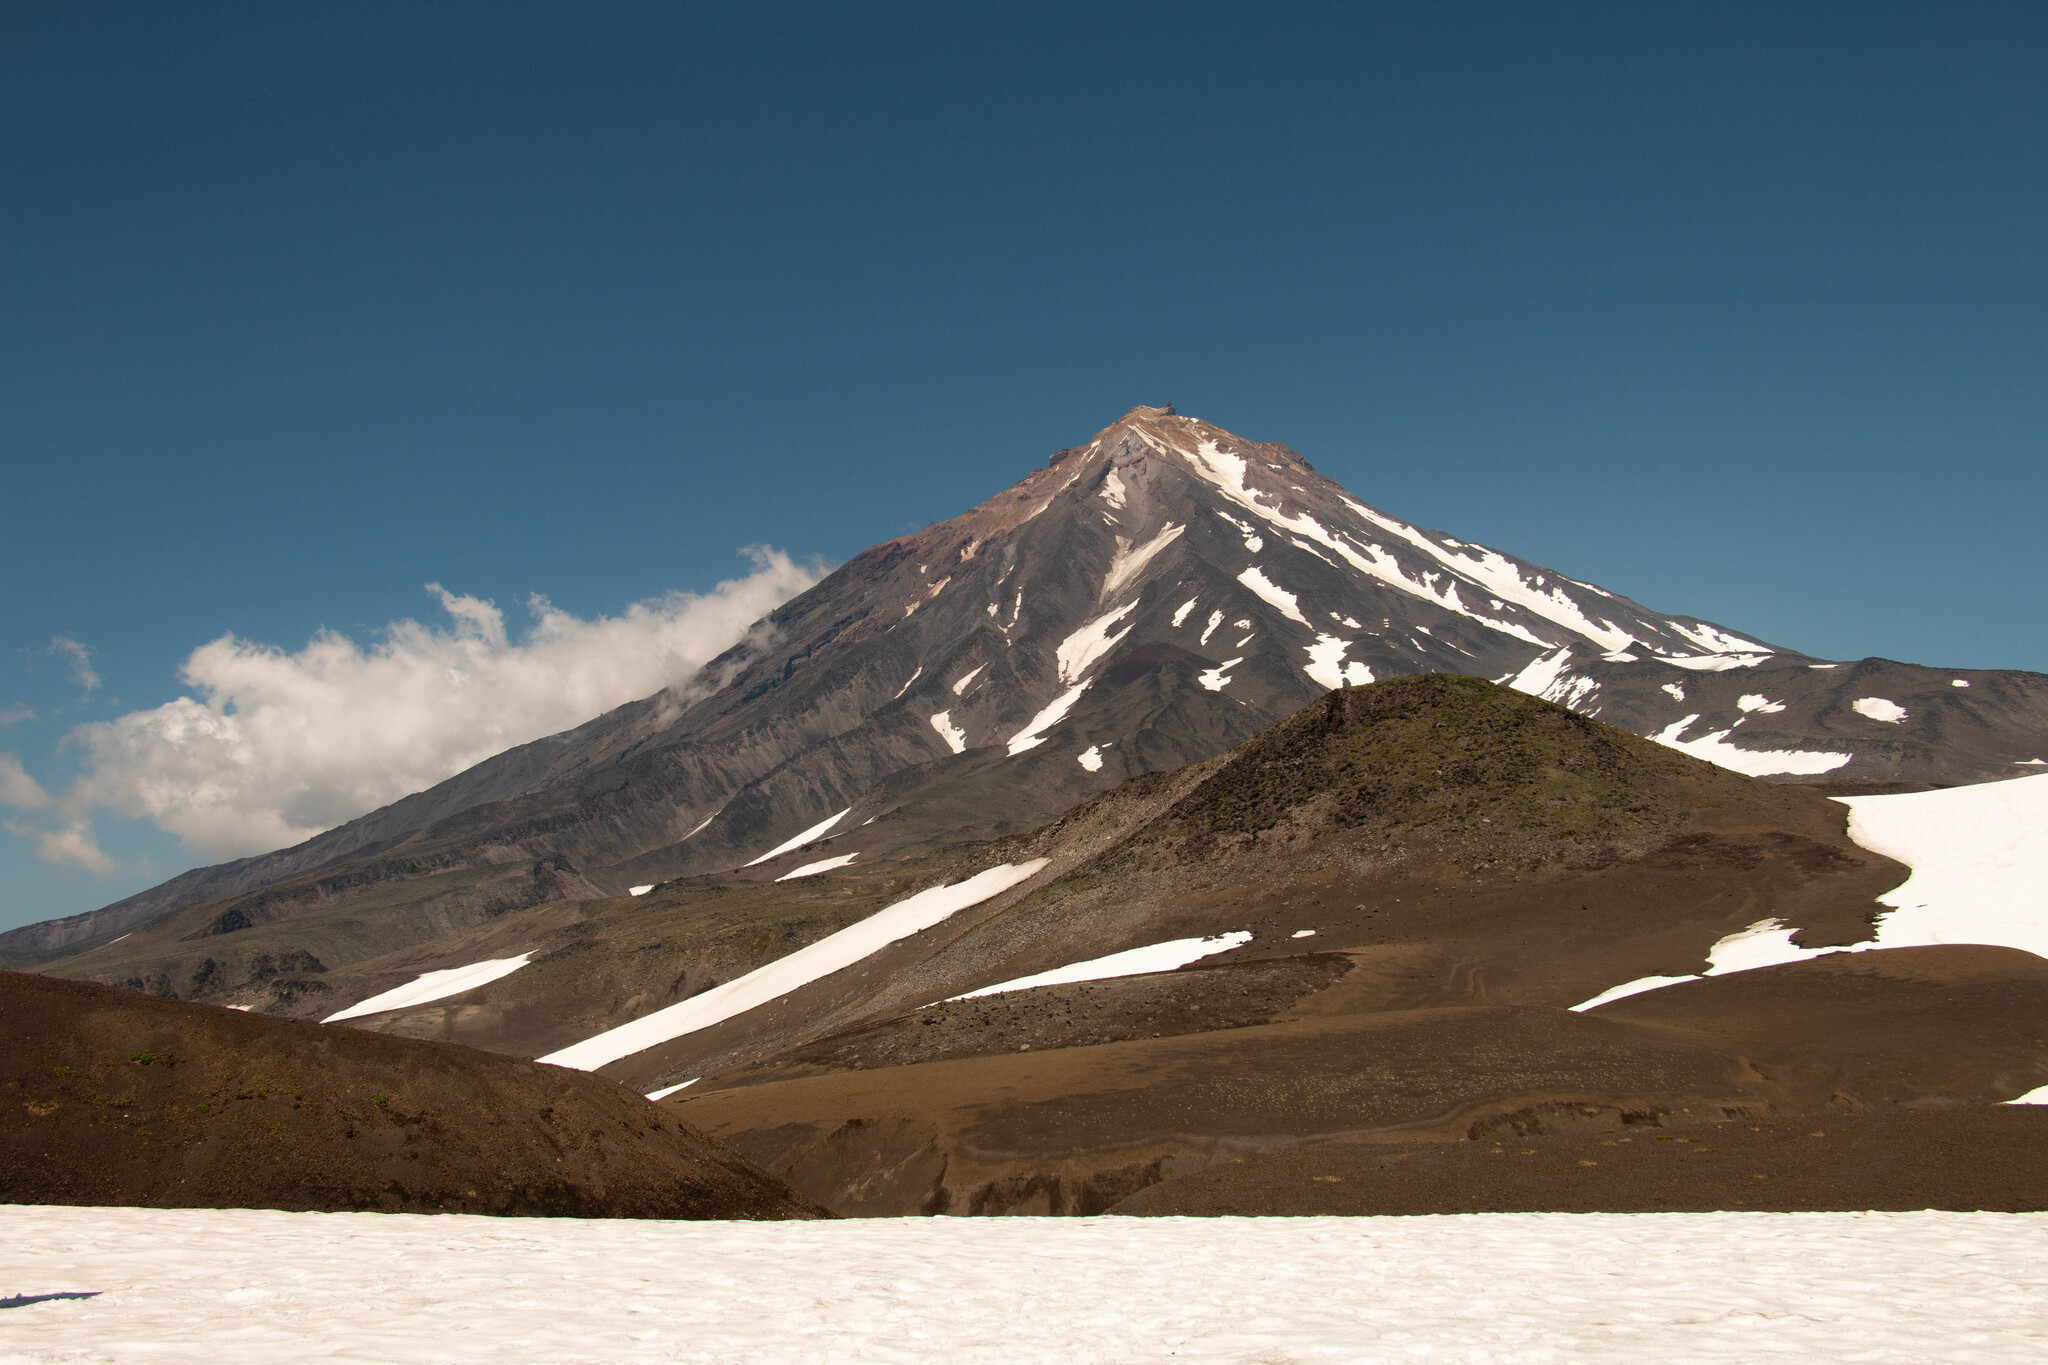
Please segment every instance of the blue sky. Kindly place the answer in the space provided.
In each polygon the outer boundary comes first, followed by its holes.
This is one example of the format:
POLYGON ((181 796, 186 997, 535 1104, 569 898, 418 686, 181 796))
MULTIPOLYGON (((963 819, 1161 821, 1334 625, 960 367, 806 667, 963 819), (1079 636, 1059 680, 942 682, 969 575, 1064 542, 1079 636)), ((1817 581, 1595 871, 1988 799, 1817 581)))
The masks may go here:
MULTIPOLYGON (((1071 6, 63 5, 0 4, 0 706, 0 799, 0 927, 97 906, 228 849, 234 831, 174 835, 118 761, 122 731, 76 729, 158 709, 254 670, 283 723, 317 631, 396 651, 415 688, 454 651, 522 687, 532 594, 558 608, 558 655, 637 628, 693 641, 873 542, 963 510, 1135 404, 1170 402, 1250 438, 1286 441, 1366 501, 1623 592, 1818 655, 2048 670, 2040 543, 2048 490, 2048 9, 2036 4, 1071 6), (181 679, 192 652, 226 634, 284 654, 227 650, 181 679), (796 563, 755 569, 747 545, 778 546, 796 563), (420 654, 384 632, 419 620, 420 654)), ((295 830, 383 789, 337 780, 280 817, 295 830)), ((386 687, 371 657, 350 685, 386 687)), ((557 714, 522 692, 531 725, 557 714)))

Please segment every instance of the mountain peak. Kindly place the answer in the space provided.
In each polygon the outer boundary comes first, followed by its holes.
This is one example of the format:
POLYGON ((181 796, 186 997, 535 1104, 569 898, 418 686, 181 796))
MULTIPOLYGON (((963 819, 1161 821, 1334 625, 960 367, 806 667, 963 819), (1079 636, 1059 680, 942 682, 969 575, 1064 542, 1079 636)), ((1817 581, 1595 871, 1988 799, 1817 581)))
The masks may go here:
MULTIPOLYGON (((909 852, 1026 828, 1126 779, 1216 756, 1340 687, 1427 673, 1488 679, 1751 776, 1957 782, 2008 776, 2048 753, 2048 677, 1818 662, 1694 618, 1661 614, 1603 588, 1384 513, 1354 497, 1283 445, 1252 442, 1167 406, 1142 405, 963 514, 868 549, 774 613, 691 682, 524 747, 294 849, 187 876, 71 925, 24 931, 40 961, 64 944, 104 943, 108 978, 191 995, 237 989, 296 941, 277 937, 306 904, 338 906, 388 882, 415 881, 419 923, 439 923, 446 897, 504 908, 771 864, 749 876, 783 875, 818 842, 868 867, 909 852), (119 937, 153 915, 166 915, 159 939, 119 937)), ((321 962, 365 952, 319 940, 321 962)))

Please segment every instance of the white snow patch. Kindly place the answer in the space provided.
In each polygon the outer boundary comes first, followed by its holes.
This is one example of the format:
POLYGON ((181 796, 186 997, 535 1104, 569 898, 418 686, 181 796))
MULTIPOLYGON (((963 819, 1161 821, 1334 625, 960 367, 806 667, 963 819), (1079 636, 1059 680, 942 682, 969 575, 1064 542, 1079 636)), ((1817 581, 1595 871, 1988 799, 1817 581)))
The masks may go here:
POLYGON ((661 1088, 649 1093, 646 1097, 649 1101, 657 1102, 697 1083, 702 1077, 696 1077, 676 1084, 661 1088))
POLYGON ((1782 712, 1786 709, 1784 703, 1773 701, 1760 694, 1744 694, 1738 699, 1737 706, 1742 712, 1773 713, 1782 712))
POLYGON ((1248 552, 1256 554, 1262 551, 1264 543, 1263 538, 1257 534, 1249 524, 1223 512, 1219 511, 1215 514, 1238 529, 1248 552))
POLYGON ((1803 960, 1843 950, 1837 947, 1807 949, 1796 946, 1790 940, 1799 930, 1787 927, 1781 919, 1762 919, 1735 933, 1724 936, 1708 950, 1709 969, 1704 974, 1680 976, 1647 976, 1615 986, 1569 1009, 1580 1013, 1622 998, 1689 981, 1803 960))
POLYGON ((705 828, 726 808, 722 805, 716 809, 696 826, 691 829, 683 838, 687 840, 705 828))
POLYGON ((1225 661, 1217 667, 1203 671, 1197 679, 1206 690, 1219 691, 1230 683, 1231 678, 1226 675, 1228 670, 1242 663, 1243 657, 1237 657, 1225 661))
POLYGON ((1219 609, 1212 612, 1208 619, 1206 627, 1199 639, 1198 644, 1205 646, 1211 635, 1223 621, 1224 613, 1219 609))
POLYGON ((963 694, 967 687, 983 672, 987 665, 984 663, 971 670, 953 683, 951 689, 957 697, 963 694))
POLYGON ((483 961, 463 966, 424 973, 408 984, 378 994, 324 1018, 322 1023, 333 1023, 377 1013, 424 1004, 451 997, 500 979, 527 965, 533 955, 530 951, 513 958, 483 961))
MULTIPOLYGON (((908 605, 905 612, 906 618, 913 614, 922 605, 938 595, 950 583, 950 576, 941 579, 930 587, 923 598, 908 605)), ((925 566, 919 566, 921 574, 925 566)))
POLYGON ((1015 1365, 1019 1362, 1538 1361, 1570 1362, 1911 1361, 1923 1365, 2039 1359, 2048 1328, 2048 1215, 1971 1212, 1522 1214, 1265 1218, 864 1218, 811 1222, 481 1217, 469 1215, 17 1206, 6 1209, 0 1275, 27 1302, 6 1311, 19 1360, 148 1359, 170 1365, 228 1365, 342 1359, 437 1365, 461 1361, 747 1362, 886 1361, 904 1365, 1015 1365), (83 1289, 98 1297, 34 1302, 35 1296, 83 1289))
POLYGON ((1816 663, 1807 665, 1809 669, 1824 670, 1837 668, 1839 665, 1835 663, 1816 663))
POLYGON ((1023 729, 1013 734, 1007 742, 1007 756, 1013 756, 1044 744, 1043 732, 1061 721, 1091 684, 1091 680, 1078 683, 1046 705, 1023 729))
POLYGON ((1228 951, 1252 940, 1251 932, 1235 931, 1209 938, 1185 938, 1135 948, 978 989, 948 1000, 962 1000, 1040 987, 1170 971, 1207 956, 1228 951))
POLYGON ((1685 692, 1683 686, 1677 683, 1668 683, 1661 686, 1661 690, 1672 696, 1676 700, 1683 702, 1685 698, 1685 692))
POLYGON ((1704 622, 1689 627, 1680 622, 1673 620, 1667 622, 1671 629, 1707 652, 1719 654, 1772 653, 1769 647, 1731 634, 1704 622))
POLYGON ((2048 1084, 2037 1088, 2004 1103, 2010 1104, 2048 1105, 2048 1084))
POLYGON ((1852 701, 1852 709, 1859 714, 1876 721, 1894 724, 1903 722, 1907 717, 1907 710, 1891 700, 1875 697, 1865 697, 1852 701))
POLYGON ((944 740, 954 754, 964 753, 966 746, 966 736, 964 730, 950 723, 950 710, 935 713, 930 719, 931 726, 944 740))
POLYGON ((1912 867, 1908 881, 1876 899, 1895 909, 1878 922, 1877 947, 1962 943, 2003 945, 2048 957, 2048 773, 1922 793, 1838 798, 1851 809, 1847 832, 1856 843, 1912 867))
POLYGON ((1557 684, 1558 680, 1567 670, 1571 655, 1570 647, 1558 649, 1555 653, 1540 656, 1529 663, 1507 683, 1510 688, 1527 694, 1542 696, 1557 684))
POLYGON ((1658 989, 1670 985, 1701 979, 1696 975, 1676 976, 1646 976, 1610 988, 1587 1000, 1569 1008, 1574 1012, 1583 1012, 1622 998, 1658 989))
POLYGON ((1099 745, 1094 745, 1077 756, 1077 762, 1086 770, 1090 772, 1100 771, 1104 762, 1099 745))
POLYGON ((892 700, 899 699, 908 691, 910 687, 921 675, 922 669, 920 664, 911 676, 902 686, 892 700))
POLYGON ((1597 680, 1583 675, 1571 676, 1568 666, 1571 656, 1570 648, 1563 648, 1550 655, 1541 656, 1528 665, 1507 684, 1511 688, 1569 707, 1578 708, 1600 685, 1597 680))
POLYGON ((855 852, 805 864, 776 878, 778 883, 819 874, 849 865, 860 855, 855 852))
POLYGON ((1956 679, 1951 682, 1952 687, 1963 688, 1967 688, 1972 685, 1968 680, 1960 679, 1956 679))
POLYGON ((1295 547, 1329 564, 1333 567, 1341 567, 1327 554, 1308 542, 1296 537, 1289 537, 1290 543, 1295 547))
POLYGON ((1840 947, 1800 948, 1791 941, 1798 929, 1777 918, 1767 918, 1753 923, 1742 930, 1721 938, 1709 951, 1710 966, 1705 975, 1712 976, 1795 962, 1839 951, 1840 947))
POLYGON ((2027 760, 2022 760, 2014 761, 2014 766, 2041 766, 2048 765, 2048 760, 2037 757, 2027 760))
POLYGON ((1177 629, 1181 627, 1187 617, 1198 602, 1199 597, 1190 599, 1178 608, 1171 619, 1171 626, 1177 629))
POLYGON ((1834 770, 1850 762, 1854 755, 1825 751, 1773 750, 1746 750, 1726 742, 1733 728, 1716 731, 1692 740, 1681 739, 1685 730, 1700 718, 1696 712, 1674 722, 1650 738, 1656 742, 1750 776, 1785 774, 1813 775, 1834 770))
POLYGON ((814 841, 821 837, 851 811, 849 807, 778 845, 742 866, 751 867, 770 860, 793 849, 814 841))
POLYGON ((1768 660, 1771 656, 1765 654, 1665 655, 1655 655, 1657 662, 1696 671, 1726 671, 1738 668, 1754 667, 1768 660))
POLYGON ((1596 679, 1584 676, 1576 676, 1562 683, 1546 695, 1545 699, 1573 709, 1581 709, 1587 698, 1601 686, 1596 679))
POLYGON ((538 1059, 543 1063, 590 1070, 708 1027, 772 1001, 811 982, 853 965, 892 943, 922 931, 1035 875, 1048 861, 1042 858, 1015 865, 1002 864, 951 886, 934 887, 893 904, 863 920, 725 984, 538 1059))
POLYGON ((1306 930, 1296 931, 1289 936, 1294 939, 1301 939, 1316 936, 1317 931, 1310 929, 1306 930))
POLYGON ((1063 685, 1076 683, 1092 664, 1117 645, 1132 630, 1131 625, 1112 635, 1110 630, 1121 620, 1132 612, 1136 605, 1136 601, 1090 620, 1063 640, 1056 650, 1059 680, 1063 685))
POLYGON ((1116 470, 1112 469, 1106 473, 1099 496, 1113 507, 1122 510, 1126 505, 1127 490, 1116 470))
POLYGON ((1370 668, 1361 662, 1355 661, 1345 664, 1344 657, 1350 642, 1333 635, 1319 634, 1316 643, 1305 647, 1311 662, 1304 667, 1304 673, 1321 686, 1332 689, 1348 685, 1361 686, 1374 681, 1370 668))
POLYGON ((637 897, 650 893, 656 884, 643 884, 629 887, 629 896, 637 897))
POLYGON ((1249 589, 1258 597, 1290 619, 1306 626, 1310 624, 1299 609, 1297 596, 1273 583, 1258 566, 1250 566, 1238 576, 1238 581, 1249 589))
POLYGON ((1117 551, 1105 578, 1097 600, 1106 600, 1135 578, 1160 552, 1180 537, 1185 528, 1179 524, 1168 523, 1146 543, 1133 549, 1123 537, 1117 537, 1117 551))

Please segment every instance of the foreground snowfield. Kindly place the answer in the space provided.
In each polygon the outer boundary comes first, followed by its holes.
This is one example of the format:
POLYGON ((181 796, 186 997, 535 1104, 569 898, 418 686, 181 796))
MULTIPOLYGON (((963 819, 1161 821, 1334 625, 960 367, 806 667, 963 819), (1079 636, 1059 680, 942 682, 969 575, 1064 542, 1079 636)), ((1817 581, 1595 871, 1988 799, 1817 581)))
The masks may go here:
POLYGON ((2048 1359, 2048 1215, 1935 1213, 1562 1215, 1530 1214, 1401 1218, 884 1220, 750 1224, 0 1206, 0 1361, 141 1360, 219 1365, 311 1359, 362 1361, 1130 1362, 1159 1360, 1556 1362, 1761 1360, 2001 1362, 2048 1359))

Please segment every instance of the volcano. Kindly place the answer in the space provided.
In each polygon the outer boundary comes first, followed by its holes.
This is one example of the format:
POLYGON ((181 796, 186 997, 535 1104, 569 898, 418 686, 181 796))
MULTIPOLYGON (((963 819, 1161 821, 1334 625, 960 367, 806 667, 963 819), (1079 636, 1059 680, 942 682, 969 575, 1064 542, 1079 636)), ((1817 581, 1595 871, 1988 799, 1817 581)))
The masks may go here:
MULTIPOLYGON (((2048 753, 2048 676, 1816 659, 1713 622, 1656 612, 1612 591, 1394 517, 1356 499, 1286 446, 1248 441, 1169 408, 1138 407, 966 514, 872 547, 770 616, 693 680, 487 762, 292 848, 190 873, 104 909, 0 935, 0 965, 89 978, 158 994, 315 1016, 451 962, 449 951, 510 962, 532 937, 509 923, 571 926, 587 905, 705 878, 733 878, 735 905, 778 876, 864 871, 971 849, 1030 830, 1119 785, 1222 755, 1336 688, 1425 673, 1483 678, 1752 777, 1864 791, 1975 782, 2029 773, 2048 753)), ((608 979, 620 996, 572 1022, 592 1024, 688 993, 667 963, 608 979)), ((759 914, 813 894, 798 880, 735 916, 714 976, 747 957, 759 914)), ((515 1029, 497 1040, 516 1049, 550 1041, 515 1029)))

